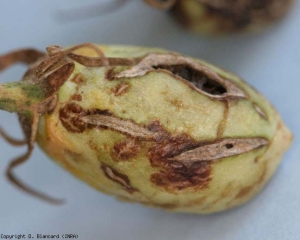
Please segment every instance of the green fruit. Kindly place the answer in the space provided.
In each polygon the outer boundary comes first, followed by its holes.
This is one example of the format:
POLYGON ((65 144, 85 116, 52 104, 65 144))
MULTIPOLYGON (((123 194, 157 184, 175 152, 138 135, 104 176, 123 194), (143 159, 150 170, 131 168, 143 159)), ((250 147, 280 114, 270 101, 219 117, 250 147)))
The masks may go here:
MULTIPOLYGON (((53 46, 48 48, 49 57, 45 56, 32 66, 23 81, 9 87, 11 83, 1 85, 0 92, 2 109, 19 112, 29 148, 25 158, 29 158, 35 139, 48 155, 68 171, 100 191, 116 196, 120 199, 179 212, 206 213, 220 211, 237 206, 247 201, 259 192, 276 170, 284 151, 288 149, 292 139, 291 133, 284 125, 279 115, 267 100, 238 77, 205 62, 160 49, 123 46, 107 46, 83 44, 66 50, 53 46), (25 105, 26 99, 31 102, 25 105)), ((8 169, 8 174, 18 183, 11 172, 13 165, 8 169)))

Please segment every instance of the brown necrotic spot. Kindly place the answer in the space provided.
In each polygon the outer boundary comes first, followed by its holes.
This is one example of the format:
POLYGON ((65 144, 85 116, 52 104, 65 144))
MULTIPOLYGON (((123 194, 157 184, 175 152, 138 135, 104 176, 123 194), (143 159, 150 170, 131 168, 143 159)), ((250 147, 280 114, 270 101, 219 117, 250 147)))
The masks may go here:
POLYGON ((138 190, 134 188, 130 185, 130 181, 127 175, 123 174, 119 172, 115 169, 103 163, 101 165, 101 168, 104 172, 105 176, 109 178, 111 180, 119 184, 125 188, 125 190, 129 192, 130 193, 132 193, 138 190))
POLYGON ((112 93, 113 92, 115 96, 119 96, 122 95, 128 91, 130 87, 130 84, 126 82, 122 82, 120 83, 112 89, 112 93))
POLYGON ((94 124, 92 122, 84 121, 84 117, 89 116, 101 115, 102 116, 109 116, 112 114, 107 110, 93 109, 85 110, 79 105, 75 103, 69 103, 60 109, 59 113, 59 117, 63 125, 68 131, 75 132, 79 133, 84 131, 88 128, 98 127, 99 128, 107 128, 107 126, 94 124))
POLYGON ((79 94, 75 94, 71 96, 70 99, 71 100, 78 101, 82 101, 82 96, 79 94))
POLYGON ((154 147, 150 148, 148 154, 152 167, 161 168, 159 172, 152 174, 151 181, 156 185, 164 187, 168 190, 179 190, 192 187, 195 188, 202 188, 207 187, 212 178, 211 176, 212 166, 213 163, 219 160, 227 157, 239 155, 266 145, 270 142, 263 138, 233 139, 227 138, 212 142, 197 142, 189 136, 185 134, 182 134, 173 136, 169 134, 156 122, 156 123, 151 124, 151 130, 160 131, 164 132, 161 134, 154 147))
POLYGON ((211 179, 210 175, 211 169, 210 163, 202 162, 196 162, 184 161, 168 160, 171 158, 179 154, 195 147, 198 144, 192 138, 185 134, 174 136, 164 134, 156 146, 150 149, 148 154, 153 167, 160 167, 161 171, 157 173, 151 174, 151 181, 156 185, 164 187, 169 190, 179 190, 190 187, 202 188, 208 185, 208 183, 211 179))
POLYGON ((84 109, 78 105, 74 103, 71 103, 64 106, 64 107, 60 109, 59 113, 59 117, 61 121, 61 122, 66 129, 71 132, 75 132, 79 133, 84 131, 87 127, 87 124, 84 122, 79 118, 86 114, 85 113, 84 109))
POLYGON ((113 148, 113 156, 117 156, 114 158, 117 160, 127 160, 137 155, 140 150, 140 145, 137 140, 138 139, 132 138, 128 138, 125 140, 115 144, 113 148))
POLYGON ((73 82, 78 85, 81 85, 86 83, 86 80, 85 80, 83 75, 80 73, 78 73, 69 81, 73 82))
POLYGON ((110 81, 114 80, 115 79, 116 71, 115 73, 115 68, 114 67, 110 67, 106 72, 105 75, 105 79, 109 80, 110 81))
POLYGON ((187 188, 194 187, 198 189, 202 188, 207 187, 211 179, 211 164, 201 163, 186 164, 177 162, 173 162, 166 166, 161 172, 155 173, 151 175, 151 181, 155 184, 159 186, 164 187, 169 190, 173 191, 174 190, 181 190, 187 188))

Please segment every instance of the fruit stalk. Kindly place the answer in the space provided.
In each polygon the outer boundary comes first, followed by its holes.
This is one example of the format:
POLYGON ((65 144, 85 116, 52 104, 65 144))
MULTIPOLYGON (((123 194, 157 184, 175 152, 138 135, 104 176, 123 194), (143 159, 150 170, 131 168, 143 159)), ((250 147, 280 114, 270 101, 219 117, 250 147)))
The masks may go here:
POLYGON ((0 109, 10 112, 24 113, 32 110, 33 106, 42 101, 43 95, 38 85, 25 82, 11 82, 5 83, 0 84, 0 109))

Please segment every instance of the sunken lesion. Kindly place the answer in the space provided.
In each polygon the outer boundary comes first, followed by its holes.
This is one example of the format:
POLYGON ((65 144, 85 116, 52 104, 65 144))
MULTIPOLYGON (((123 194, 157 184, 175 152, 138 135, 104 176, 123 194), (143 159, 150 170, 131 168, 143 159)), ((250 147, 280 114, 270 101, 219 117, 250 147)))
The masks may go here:
POLYGON ((130 180, 128 176, 124 174, 121 173, 107 164, 101 163, 101 168, 103 171, 106 177, 122 186, 126 191, 132 194, 133 193, 139 190, 131 186, 130 180))

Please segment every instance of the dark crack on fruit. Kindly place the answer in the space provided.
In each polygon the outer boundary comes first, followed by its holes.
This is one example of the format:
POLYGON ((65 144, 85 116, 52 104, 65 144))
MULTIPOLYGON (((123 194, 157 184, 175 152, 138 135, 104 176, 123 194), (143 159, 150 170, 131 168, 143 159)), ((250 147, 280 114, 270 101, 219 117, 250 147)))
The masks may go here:
POLYGON ((103 170, 106 177, 115 182, 119 184, 125 188, 125 190, 131 193, 138 191, 137 189, 132 187, 130 183, 130 181, 127 175, 123 174, 119 172, 115 169, 103 163, 101 165, 101 169, 103 170))
POLYGON ((225 147, 228 149, 233 148, 235 146, 232 144, 225 144, 225 147))
POLYGON ((165 54, 151 53, 140 59, 135 61, 135 65, 129 67, 122 71, 116 72, 114 73, 113 69, 110 69, 106 76, 112 80, 124 78, 131 78, 143 76, 150 72, 156 72, 165 74, 171 75, 174 79, 182 82, 190 87, 190 88, 215 100, 223 100, 243 98, 247 98, 247 94, 236 84, 234 82, 222 77, 209 67, 201 63, 179 55, 173 54, 165 54))
POLYGON ((209 94, 214 95, 221 95, 227 92, 226 88, 203 72, 194 69, 187 65, 157 65, 159 66, 154 66, 154 69, 163 69, 167 70, 171 72, 175 75, 180 77, 190 82, 196 87, 201 90, 209 94))

